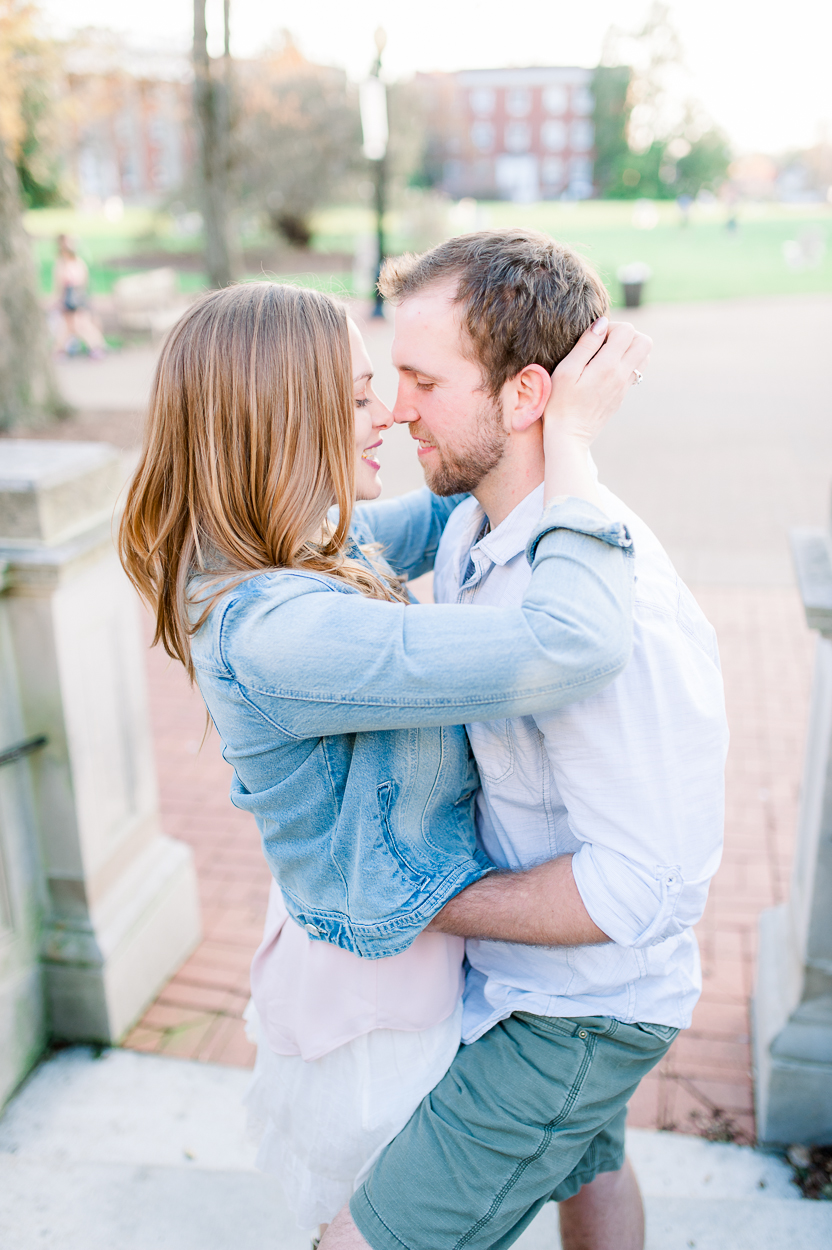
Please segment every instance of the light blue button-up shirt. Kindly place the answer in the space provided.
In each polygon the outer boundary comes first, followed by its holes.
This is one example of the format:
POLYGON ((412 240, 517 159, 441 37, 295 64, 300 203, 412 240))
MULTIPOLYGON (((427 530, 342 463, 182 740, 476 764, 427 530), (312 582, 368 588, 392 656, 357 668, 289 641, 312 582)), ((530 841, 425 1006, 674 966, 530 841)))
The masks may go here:
MULTIPOLYGON (((702 915, 710 880, 720 861, 723 827, 723 774, 728 735, 715 633, 648 527, 603 487, 605 511, 630 529, 637 557, 633 654, 624 671, 602 691, 557 711, 466 725, 482 781, 477 806, 478 837, 484 850, 497 865, 517 869, 571 852, 576 883, 590 917, 613 941, 605 945, 545 949, 491 941, 469 941, 463 1039, 470 1042, 516 1010, 551 1016, 608 1015, 625 1022, 649 1022, 687 1028, 702 986, 698 950, 692 927, 702 915)), ((473 498, 460 505, 447 524, 436 560, 434 590, 437 603, 471 603, 473 612, 519 604, 530 579, 523 546, 541 510, 542 486, 524 499, 497 529, 478 539, 485 516, 473 498)))

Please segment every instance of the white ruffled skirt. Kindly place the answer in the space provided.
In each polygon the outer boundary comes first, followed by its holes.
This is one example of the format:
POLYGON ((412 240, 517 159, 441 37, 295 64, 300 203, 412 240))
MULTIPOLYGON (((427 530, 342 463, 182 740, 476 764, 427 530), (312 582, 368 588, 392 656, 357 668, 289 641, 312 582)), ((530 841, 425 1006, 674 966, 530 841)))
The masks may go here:
POLYGON ((245 1098, 250 1131, 262 1134, 255 1166, 278 1179, 301 1229, 330 1222, 368 1175, 381 1151, 401 1131, 423 1098, 445 1075, 461 1043, 462 1002, 450 1017, 439 1024, 419 1032, 376 1029, 312 1061, 275 1053, 261 1035, 256 1010, 251 1002, 246 1013, 249 1035, 258 1045, 254 1074, 245 1098))

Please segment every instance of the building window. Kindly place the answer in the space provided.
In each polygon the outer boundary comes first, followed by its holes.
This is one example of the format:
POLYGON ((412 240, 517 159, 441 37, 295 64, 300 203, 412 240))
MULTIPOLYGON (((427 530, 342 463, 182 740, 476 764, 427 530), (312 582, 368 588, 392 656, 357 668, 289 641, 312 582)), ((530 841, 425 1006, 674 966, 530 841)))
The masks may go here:
POLYGON ((473 112, 479 116, 486 116, 491 115, 494 111, 496 99, 494 90, 490 88, 478 88, 470 92, 469 97, 470 106, 473 112))
POLYGON ((543 184, 549 188, 560 187, 565 181, 565 163, 562 157, 556 156, 546 156, 541 163, 541 175, 543 184))
POLYGON ((550 151, 562 151, 566 146, 566 125, 563 121, 551 119, 544 122, 541 128, 541 140, 544 147, 550 151))
POLYGON ((509 116, 518 117, 524 117, 530 113, 532 105, 532 94, 530 90, 521 88, 511 89, 506 92, 506 111, 509 116))
POLYGON ((572 112, 579 116, 588 116, 593 113, 595 105, 595 101, 591 92, 585 87, 581 87, 573 90, 572 101, 572 112))
POLYGON ((559 116, 566 112, 568 100, 567 90, 564 86, 556 85, 545 88, 542 98, 544 111, 552 115, 559 116))
POLYGON ((569 173, 570 183, 575 184, 584 184, 591 187, 593 174, 593 165, 592 161, 585 157, 571 157, 569 164, 569 173))
POLYGON ((470 135, 474 147, 483 152, 491 151, 494 144, 494 127, 490 122, 484 121, 477 121, 471 126, 470 135))
POLYGON ((570 127, 570 141, 572 149, 577 152, 587 152, 592 148, 594 140, 594 125, 588 120, 575 120, 570 127))
POLYGON ((525 122, 515 121, 507 124, 505 128, 505 146, 508 152, 521 153, 529 151, 531 144, 531 126, 525 122))

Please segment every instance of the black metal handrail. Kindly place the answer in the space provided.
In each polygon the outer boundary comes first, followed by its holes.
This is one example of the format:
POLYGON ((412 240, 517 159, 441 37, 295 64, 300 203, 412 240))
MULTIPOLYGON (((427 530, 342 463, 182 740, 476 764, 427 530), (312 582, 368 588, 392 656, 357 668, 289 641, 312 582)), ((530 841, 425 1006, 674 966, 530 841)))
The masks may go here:
POLYGON ((38 735, 22 741, 0 752, 0 767, 13 763, 39 750, 47 745, 48 739, 45 735, 38 735))

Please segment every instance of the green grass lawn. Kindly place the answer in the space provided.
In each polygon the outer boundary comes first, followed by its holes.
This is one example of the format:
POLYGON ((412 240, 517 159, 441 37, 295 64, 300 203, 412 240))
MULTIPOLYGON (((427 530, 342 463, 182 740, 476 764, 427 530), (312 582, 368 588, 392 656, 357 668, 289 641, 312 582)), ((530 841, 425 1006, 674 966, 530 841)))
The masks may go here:
MULTIPOLYGON (((832 290, 832 206, 743 205, 737 210, 737 230, 727 230, 724 206, 695 206, 689 226, 682 226, 675 203, 656 204, 656 224, 648 230, 633 224, 639 210, 630 202, 593 202, 574 204, 552 202, 529 205, 486 203, 471 211, 468 222, 461 221, 459 210, 449 212, 448 232, 492 226, 527 226, 542 230, 575 247, 593 263, 619 303, 620 289, 614 275, 621 264, 642 260, 654 271, 645 295, 649 301, 687 301, 832 290), (826 248, 813 267, 795 271, 786 264, 783 246, 809 231, 820 237, 826 248)), ((199 252, 200 239, 179 237, 169 216, 143 209, 127 209, 119 222, 109 222, 101 214, 85 214, 67 209, 48 209, 27 213, 26 226, 32 238, 43 292, 51 290, 55 235, 63 231, 74 235, 89 266, 93 293, 108 292, 118 277, 144 266, 112 265, 113 258, 124 260, 142 253, 199 252)), ((348 206, 324 210, 315 217, 315 249, 323 252, 353 250, 357 236, 372 231, 373 215, 364 207, 348 206)), ((295 274, 288 280, 344 294, 352 294, 351 274, 295 274)), ((408 231, 408 215, 393 210, 386 221, 392 253, 416 246, 408 231)), ((205 275, 196 269, 179 270, 180 289, 190 292, 205 286, 205 275)), ((247 246, 264 242, 260 239, 244 240, 247 246)))
MULTIPOLYGON (((658 223, 651 229, 638 228, 633 222, 638 213, 632 202, 591 201, 583 203, 546 202, 532 205, 489 203, 479 205, 470 228, 524 226, 539 229, 572 246, 591 261, 609 287, 616 303, 621 303, 621 292, 615 276, 619 266, 635 261, 645 262, 654 272, 645 296, 652 302, 709 300, 733 297, 832 291, 832 205, 747 205, 738 207, 736 230, 728 230, 726 209, 721 205, 694 207, 689 226, 681 226, 679 212, 674 202, 655 204, 658 223), (816 268, 795 272, 787 266, 782 245, 808 231, 821 232, 826 251, 816 268)), ((371 228, 371 217, 364 209, 332 209, 318 215, 317 246, 345 247, 351 234, 371 228)), ((411 244, 401 230, 401 217, 391 213, 388 225, 393 251, 406 250, 411 244)))

